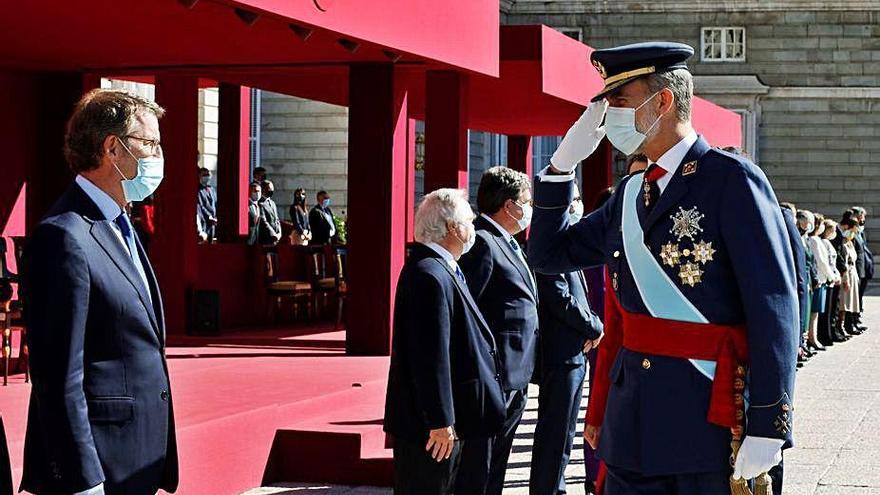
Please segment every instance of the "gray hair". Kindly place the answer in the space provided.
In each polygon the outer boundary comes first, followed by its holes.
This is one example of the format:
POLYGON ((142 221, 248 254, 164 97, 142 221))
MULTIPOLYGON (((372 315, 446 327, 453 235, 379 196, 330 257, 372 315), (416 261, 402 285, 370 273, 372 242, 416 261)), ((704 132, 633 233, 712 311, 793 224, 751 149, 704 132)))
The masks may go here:
POLYGON ((861 217, 862 216, 866 216, 867 212, 865 208, 860 206, 854 206, 849 209, 853 210, 856 215, 857 216, 861 217))
POLYGON ((475 216, 467 200, 466 191, 459 189, 443 188, 434 191, 425 196, 421 202, 416 212, 414 222, 414 239, 421 243, 436 243, 445 238, 448 232, 448 222, 456 225, 470 223, 475 216))
POLYGON ((797 210, 797 220, 800 221, 802 220, 808 223, 813 223, 815 226, 815 217, 813 213, 807 210, 797 210))
POLYGON ((524 173, 502 166, 496 166, 488 169, 482 176, 477 195, 477 206, 480 212, 486 214, 493 214, 499 211, 508 199, 517 202, 522 191, 530 189, 530 178, 524 173))
POLYGON ((686 69, 676 69, 671 71, 651 74, 645 78, 650 92, 654 94, 668 87, 673 92, 676 115, 679 121, 684 122, 689 122, 691 118, 691 102, 693 95, 693 75, 686 69))

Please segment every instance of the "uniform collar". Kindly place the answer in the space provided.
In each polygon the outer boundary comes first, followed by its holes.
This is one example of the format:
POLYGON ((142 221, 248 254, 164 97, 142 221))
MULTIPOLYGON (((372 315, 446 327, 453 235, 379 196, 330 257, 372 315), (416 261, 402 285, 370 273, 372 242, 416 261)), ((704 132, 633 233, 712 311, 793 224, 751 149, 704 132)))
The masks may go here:
POLYGON ((697 140, 699 135, 693 130, 665 153, 657 160, 656 164, 667 171, 667 176, 671 178, 675 173, 688 152, 697 140))
POLYGON ((115 220, 123 211, 117 202, 108 194, 88 179, 81 175, 77 175, 75 181, 91 200, 95 203, 105 220, 115 220))

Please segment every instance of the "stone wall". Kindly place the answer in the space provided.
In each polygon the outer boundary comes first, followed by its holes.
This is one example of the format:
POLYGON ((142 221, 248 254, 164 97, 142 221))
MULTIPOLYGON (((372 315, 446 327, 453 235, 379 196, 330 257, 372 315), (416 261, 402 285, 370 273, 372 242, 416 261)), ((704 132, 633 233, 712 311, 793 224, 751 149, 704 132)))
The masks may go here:
MULTIPOLYGON (((582 27, 584 42, 596 48, 657 39, 686 42, 698 50, 690 65, 696 77, 696 94, 742 113, 754 136, 749 148, 770 178, 780 199, 791 201, 804 208, 825 213, 837 220, 843 208, 862 203, 872 216, 880 215, 880 78, 880 3, 852 1, 822 3, 797 0, 766 2, 682 2, 662 1, 658 3, 575 1, 544 2, 517 0, 508 9, 506 21, 515 24, 543 23, 555 27, 582 27), (700 62, 700 27, 746 27, 746 62, 700 62), (814 10, 795 10, 807 6, 814 10)), ((880 222, 869 219, 868 236, 880 241, 880 222)), ((874 251, 880 251, 880 244, 874 243, 874 251)))

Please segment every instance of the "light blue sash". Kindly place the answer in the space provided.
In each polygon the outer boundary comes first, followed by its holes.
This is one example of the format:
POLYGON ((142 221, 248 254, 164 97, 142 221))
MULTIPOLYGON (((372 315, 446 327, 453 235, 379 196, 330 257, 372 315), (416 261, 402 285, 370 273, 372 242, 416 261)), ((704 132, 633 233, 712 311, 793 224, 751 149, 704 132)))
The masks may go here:
MULTIPOLYGON (((644 235, 637 214, 637 204, 643 184, 643 173, 631 178, 626 185, 623 198, 621 227, 623 232, 624 248, 627 262, 644 305, 653 317, 695 323, 708 323, 708 319, 684 296, 678 287, 669 277, 645 244, 644 235)), ((689 360, 699 371, 710 379, 714 378, 716 365, 715 361, 696 360, 689 360)))

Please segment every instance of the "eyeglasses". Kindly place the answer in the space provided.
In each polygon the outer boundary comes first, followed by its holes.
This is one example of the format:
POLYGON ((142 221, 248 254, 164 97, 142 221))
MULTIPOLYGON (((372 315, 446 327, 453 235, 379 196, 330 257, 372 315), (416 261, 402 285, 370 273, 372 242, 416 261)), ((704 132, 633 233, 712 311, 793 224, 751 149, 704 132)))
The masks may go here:
POLYGON ((149 149, 150 153, 154 154, 161 149, 161 142, 158 140, 148 139, 132 135, 127 135, 122 137, 125 139, 131 138, 142 142, 144 147, 149 149))

